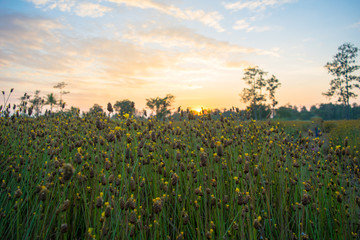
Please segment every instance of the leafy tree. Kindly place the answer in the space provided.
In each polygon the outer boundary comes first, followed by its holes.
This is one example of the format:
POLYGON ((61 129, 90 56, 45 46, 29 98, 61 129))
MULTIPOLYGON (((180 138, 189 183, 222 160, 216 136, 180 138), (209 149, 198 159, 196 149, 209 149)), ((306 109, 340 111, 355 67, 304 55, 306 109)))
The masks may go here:
POLYGON ((99 105, 98 104, 94 104, 89 110, 89 113, 92 114, 102 113, 104 112, 103 108, 99 105))
POLYGON ((35 115, 38 116, 40 115, 42 107, 44 103, 44 100, 39 96, 40 92, 40 90, 36 90, 35 93, 34 97, 28 101, 32 104, 32 107, 35 111, 35 115))
POLYGON ((114 107, 115 111, 119 113, 122 116, 127 113, 127 114, 131 115, 134 114, 135 110, 135 104, 134 102, 127 99, 119 101, 116 101, 116 102, 113 107, 114 107))
POLYGON ((146 105, 153 111, 155 111, 156 115, 156 116, 158 119, 162 119, 164 118, 171 113, 169 108, 170 108, 171 105, 175 98, 173 95, 169 94, 167 94, 164 98, 160 98, 158 97, 154 98, 146 99, 146 105))
POLYGON ((250 103, 250 108, 252 111, 253 115, 257 120, 258 116, 258 105, 262 104, 265 100, 265 96, 262 90, 266 85, 266 82, 263 76, 267 73, 257 67, 250 67, 246 69, 245 70, 243 79, 248 86, 249 84, 249 88, 244 88, 242 93, 240 95, 244 103, 250 103))
POLYGON ((244 88, 242 93, 240 95, 244 103, 250 103, 249 107, 255 119, 262 118, 266 115, 266 116, 270 116, 268 110, 270 110, 266 105, 267 98, 266 91, 268 92, 268 96, 271 103, 272 111, 274 115, 274 108, 278 103, 275 98, 275 90, 281 85, 278 80, 274 75, 269 79, 266 80, 264 77, 267 73, 262 70, 258 66, 245 69, 244 75, 243 79, 250 88, 244 88), (265 113, 261 112, 265 110, 265 113))
POLYGON ((68 84, 64 82, 59 82, 61 83, 57 83, 54 87, 54 88, 58 88, 60 91, 60 96, 59 105, 62 109, 65 106, 62 99, 62 96, 71 92, 67 91, 64 90, 64 89, 68 84))
POLYGON ((263 78, 267 73, 262 70, 257 66, 255 67, 250 67, 244 70, 244 75, 243 79, 250 88, 244 88, 240 96, 244 103, 250 103, 249 109, 252 113, 252 116, 256 119, 261 119, 265 117, 269 117, 275 114, 275 107, 278 103, 275 97, 275 92, 277 88, 281 86, 281 84, 277 78, 273 75, 268 79, 263 78), (268 107, 267 100, 271 101, 270 102, 270 108, 268 107))
POLYGON ((345 43, 338 48, 338 52, 333 58, 333 62, 328 62, 325 66, 330 74, 336 77, 330 81, 330 89, 326 92, 322 94, 330 98, 337 94, 338 98, 337 102, 338 102, 344 105, 347 109, 347 119, 351 118, 350 117, 350 99, 358 96, 356 95, 352 88, 359 88, 360 77, 352 74, 358 70, 360 66, 355 64, 358 53, 358 48, 350 43, 345 43))
POLYGON ((50 105, 50 111, 52 111, 53 106, 57 104, 57 100, 54 94, 52 93, 51 93, 46 96, 46 100, 45 104, 48 105, 50 105))
POLYGON ((271 101, 270 106, 271 104, 271 112, 274 117, 275 111, 275 107, 278 103, 275 98, 275 92, 277 88, 281 86, 281 84, 277 78, 273 75, 272 76, 272 77, 266 80, 267 86, 266 88, 269 93, 269 100, 271 101))

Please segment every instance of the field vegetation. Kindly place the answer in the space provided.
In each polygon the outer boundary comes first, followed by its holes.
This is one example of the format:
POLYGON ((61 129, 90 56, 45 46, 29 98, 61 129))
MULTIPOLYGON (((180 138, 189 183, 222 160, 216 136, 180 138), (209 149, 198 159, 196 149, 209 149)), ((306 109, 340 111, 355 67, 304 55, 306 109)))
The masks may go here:
POLYGON ((360 121, 296 121, 288 122, 247 120, 239 121, 234 113, 228 117, 221 115, 215 120, 207 113, 194 120, 184 119, 175 122, 153 119, 137 119, 125 113, 120 119, 112 119, 101 113, 80 116, 58 113, 31 118, 24 116, 0 117, 0 165, 1 169, 0 220, 0 234, 3 239, 358 239, 360 230, 359 163, 360 156, 359 151, 360 121))

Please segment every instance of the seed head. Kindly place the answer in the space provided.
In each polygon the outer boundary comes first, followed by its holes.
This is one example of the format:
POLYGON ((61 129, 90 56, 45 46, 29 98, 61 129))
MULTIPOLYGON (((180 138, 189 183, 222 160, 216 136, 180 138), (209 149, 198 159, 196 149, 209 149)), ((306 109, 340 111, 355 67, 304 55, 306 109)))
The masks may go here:
POLYGON ((72 165, 68 163, 69 164, 65 164, 65 166, 63 168, 63 179, 66 181, 70 180, 74 173, 74 169, 72 165))
POLYGON ((66 233, 68 231, 68 227, 67 223, 63 223, 65 224, 62 224, 60 229, 61 233, 66 233))

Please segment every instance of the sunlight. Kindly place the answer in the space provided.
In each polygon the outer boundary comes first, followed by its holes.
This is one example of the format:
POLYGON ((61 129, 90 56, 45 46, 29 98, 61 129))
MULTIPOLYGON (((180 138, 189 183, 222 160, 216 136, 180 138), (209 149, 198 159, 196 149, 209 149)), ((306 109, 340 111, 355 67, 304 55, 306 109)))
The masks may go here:
POLYGON ((196 107, 198 108, 194 108, 194 112, 195 111, 200 114, 202 111, 201 107, 196 107))

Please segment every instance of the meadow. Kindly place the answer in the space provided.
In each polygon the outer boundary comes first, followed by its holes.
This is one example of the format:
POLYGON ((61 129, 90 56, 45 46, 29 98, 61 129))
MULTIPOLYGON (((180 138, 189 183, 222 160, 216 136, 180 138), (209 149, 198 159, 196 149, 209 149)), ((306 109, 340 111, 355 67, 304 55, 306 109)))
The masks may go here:
POLYGON ((80 117, 57 115, 53 116, 0 118, 0 193, 0 236, 4 239, 324 239, 359 239, 360 229, 360 173, 359 169, 360 153, 360 120, 347 121, 303 122, 253 121, 239 121, 231 116, 212 120, 205 115, 193 120, 184 120, 175 122, 152 119, 140 120, 125 115, 122 119, 114 120, 102 115, 80 117), (315 126, 323 131, 315 134, 315 126))

